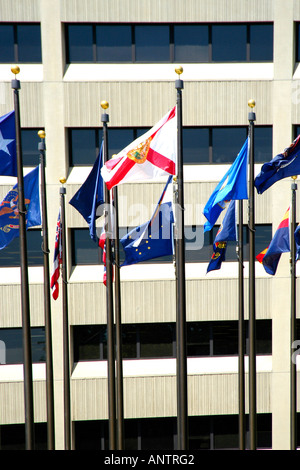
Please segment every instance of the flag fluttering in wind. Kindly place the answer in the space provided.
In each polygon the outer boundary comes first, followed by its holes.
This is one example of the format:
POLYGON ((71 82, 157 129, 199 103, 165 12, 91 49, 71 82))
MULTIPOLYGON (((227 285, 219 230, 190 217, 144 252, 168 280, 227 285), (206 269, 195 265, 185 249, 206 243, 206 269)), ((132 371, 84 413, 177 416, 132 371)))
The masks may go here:
POLYGON ((237 200, 248 199, 247 183, 248 165, 248 154, 249 138, 247 138, 235 160, 227 172, 218 184, 206 204, 203 213, 207 220, 204 225, 204 232, 211 230, 221 213, 227 206, 231 200, 237 200))
POLYGON ((220 269, 223 261, 225 261, 226 250, 228 241, 237 241, 237 232, 236 209, 236 201, 232 200, 228 207, 222 223, 218 231, 214 241, 213 249, 213 253, 207 269, 207 272, 220 269))
POLYGON ((108 189, 123 183, 152 179, 169 174, 176 175, 177 135, 176 106, 171 111, 166 114, 154 127, 131 143, 103 166, 101 173, 108 189))
POLYGON ((16 143, 15 116, 15 111, 12 111, 7 114, 0 117, 0 175, 7 176, 17 176, 17 166, 16 143))
MULTIPOLYGON (((19 218, 18 195, 18 185, 16 184, 8 193, 1 203, 0 206, 0 249, 6 248, 14 238, 19 237, 19 218)), ((24 195, 26 211, 26 230, 31 227, 37 226, 41 225, 41 212, 40 203, 39 180, 39 165, 25 176, 24 177, 24 195)))
POLYGON ((58 219, 57 221, 55 239, 53 267, 52 275, 51 276, 50 287, 52 291, 52 296, 54 300, 57 300, 59 293, 59 287, 58 280, 60 276, 60 267, 62 263, 62 237, 61 214, 61 210, 59 209, 58 219))
POLYGON ((125 260, 122 264, 122 266, 131 265, 151 259, 163 256, 172 255, 173 253, 173 229, 174 217, 172 201, 170 200, 163 202, 169 184, 172 180, 172 176, 170 176, 161 195, 157 205, 151 218, 149 221, 137 227, 124 236, 120 241, 123 247, 125 254, 125 260))
POLYGON ((277 155, 269 162, 262 165, 261 171, 256 177, 254 183, 258 193, 261 194, 275 183, 280 180, 284 178, 300 174, 300 134, 286 150, 285 148, 284 152, 277 155))
POLYGON ((288 208, 273 237, 268 247, 255 257, 259 262, 263 265, 266 272, 271 275, 275 275, 280 259, 282 253, 289 252, 290 250, 290 235, 289 222, 290 208, 288 208))
POLYGON ((97 242, 98 238, 96 234, 96 219, 98 218, 97 209, 100 205, 104 203, 104 196, 103 179, 101 174, 103 147, 103 143, 102 143, 99 154, 88 177, 76 193, 69 202, 81 214, 88 224, 91 238, 97 242))

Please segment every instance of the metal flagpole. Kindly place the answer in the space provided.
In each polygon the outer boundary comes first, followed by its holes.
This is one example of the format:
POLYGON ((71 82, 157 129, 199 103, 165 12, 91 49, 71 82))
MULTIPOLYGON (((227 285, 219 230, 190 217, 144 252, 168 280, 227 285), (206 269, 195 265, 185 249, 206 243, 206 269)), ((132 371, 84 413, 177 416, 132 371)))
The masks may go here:
POLYGON ((123 399, 123 378, 122 355, 122 333, 121 310, 121 300, 120 277, 120 268, 119 245, 119 230, 118 207, 118 187, 113 187, 114 219, 114 261, 115 269, 115 310, 116 332, 116 364, 117 380, 116 384, 117 394, 117 446, 118 450, 123 450, 124 446, 124 422, 123 399))
MULTIPOLYGON (((60 188, 61 225, 62 245, 62 264, 61 268, 62 276, 62 290, 63 312, 63 360, 64 370, 63 374, 64 378, 64 428, 65 450, 71 450, 71 416, 70 393, 70 371, 69 348, 69 331, 68 308, 68 292, 67 269, 66 242, 65 208, 65 200, 66 188, 62 186, 60 188)), ((63 186, 67 179, 61 177, 60 181, 63 186)))
POLYGON ((188 414, 187 391, 187 365, 186 342, 186 304, 185 281, 185 250, 184 227, 184 192, 183 169, 182 136, 182 97, 183 81, 179 78, 183 70, 181 66, 174 70, 178 74, 178 78, 175 82, 175 87, 177 91, 177 107, 176 111, 177 115, 177 189, 176 214, 176 247, 175 251, 176 257, 176 285, 177 303, 176 326, 177 360, 177 431, 178 449, 183 450, 188 449, 188 414))
POLYGON ((41 184, 42 217, 43 256, 44 264, 44 299, 46 348, 46 386, 47 408, 47 433, 48 450, 54 450, 55 446, 54 427, 54 406, 53 383, 53 371, 52 348, 51 308, 50 303, 50 286, 49 263, 48 231, 47 210, 46 188, 45 175, 45 131, 41 130, 37 133, 41 139, 38 145, 40 156, 41 184))
POLYGON ((239 356, 239 450, 245 450, 245 375, 244 358, 245 354, 244 347, 245 336, 244 327, 244 267, 243 246, 244 242, 243 235, 243 201, 239 199, 239 224, 238 247, 239 275, 239 311, 238 334, 239 356))
POLYGON ((291 428, 291 450, 296 450, 297 446, 297 381, 296 356, 293 360, 293 347, 294 343, 297 338, 296 331, 296 263, 295 258, 296 254, 294 234, 296 226, 296 193, 297 187, 296 180, 297 176, 293 176, 293 181, 291 185, 292 194, 291 215, 290 231, 291 259, 290 258, 291 264, 291 376, 291 428))
MULTIPOLYGON (((113 289, 112 285, 113 271, 111 237, 112 237, 111 228, 110 209, 106 210, 107 221, 105 229, 106 235, 105 241, 106 245, 106 274, 107 278, 106 285, 107 311, 107 338, 108 372, 108 400, 109 422, 109 440, 110 450, 116 449, 116 404, 115 381, 115 358, 114 325, 113 296, 113 289)), ((109 120, 109 115, 105 112, 101 116, 101 120, 103 124, 103 163, 105 164, 108 160, 108 148, 107 127, 107 123, 109 120)), ((108 209, 110 206, 110 193, 105 184, 105 204, 108 209)), ((109 105, 107 101, 102 101, 101 106, 105 111, 109 105)))
POLYGON ((23 351, 24 357, 23 361, 24 379, 24 395, 25 417, 25 442, 27 450, 34 450, 34 418, 33 395, 32 360, 31 342, 30 319, 29 292, 28 269, 26 229, 26 212, 24 191, 23 170, 20 119, 19 96, 20 82, 16 77, 20 70, 18 66, 14 66, 10 70, 15 74, 15 79, 12 80, 11 85, 14 92, 14 100, 16 136, 17 165, 19 226, 20 252, 21 264, 20 268, 21 274, 21 295, 22 317, 23 345, 23 351))
POLYGON ((249 219, 248 227, 249 231, 249 418, 250 440, 250 450, 255 450, 257 443, 256 391, 256 327, 255 294, 255 224, 254 189, 254 121, 257 119, 253 110, 255 105, 255 101, 251 99, 248 101, 248 105, 252 110, 248 115, 249 125, 249 144, 250 148, 249 153, 249 219))

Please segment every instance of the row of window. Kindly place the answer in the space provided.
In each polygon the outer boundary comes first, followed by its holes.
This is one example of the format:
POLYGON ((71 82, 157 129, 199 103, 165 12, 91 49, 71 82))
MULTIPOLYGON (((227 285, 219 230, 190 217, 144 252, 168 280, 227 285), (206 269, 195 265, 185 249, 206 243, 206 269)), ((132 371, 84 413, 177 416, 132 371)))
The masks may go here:
MULTIPOLYGON (((232 163, 236 157, 248 135, 248 126, 226 127, 190 127, 187 126, 183 128, 183 164, 221 164, 232 163)), ((92 165, 98 155, 102 137, 102 129, 69 129, 69 158, 70 166, 87 165, 92 165)), ((145 133, 149 129, 140 127, 130 128, 108 128, 108 141, 109 159, 113 155, 118 153, 124 148, 138 137, 145 133)), ((257 163, 269 161, 272 157, 272 126, 255 126, 254 131, 254 142, 255 162, 257 163)))
MULTIPOLYGON (((122 324, 122 355, 124 359, 159 358, 171 358, 176 357, 176 325, 173 321, 168 323, 122 324)), ((189 357, 238 355, 238 321, 208 321, 206 322, 187 322, 187 353, 189 357)), ((107 360, 107 325, 102 325, 79 325, 73 326, 73 359, 75 363, 81 361, 107 360)), ((23 362, 22 333, 21 328, 1 328, 0 333, 0 364, 17 364, 23 362)), ((256 341, 258 354, 272 354, 272 320, 256 320, 256 341)), ((31 331, 32 357, 34 363, 45 362, 45 331, 43 327, 33 327, 31 331)), ((248 351, 248 322, 245 321, 245 350, 248 351)))
MULTIPOLYGON (((248 135, 248 126, 190 127, 186 125, 183 129, 183 164, 228 164, 233 162, 248 135)), ((99 152, 102 138, 102 129, 90 128, 69 128, 68 133, 69 161, 70 167, 81 166, 92 166, 99 152)), ((108 127, 108 148, 109 158, 116 154, 149 129, 142 127, 124 128, 114 128, 108 127)), ((273 131, 272 126, 254 126, 254 157, 256 163, 263 163, 273 158, 272 151, 273 131)), ((39 162, 39 153, 38 149, 39 139, 37 133, 39 129, 21 129, 23 163, 25 167, 35 167, 39 162)), ((300 126, 296 124, 293 128, 294 139, 300 132, 300 126)), ((287 147, 291 142, 287 142, 287 147)))
MULTIPOLYGON (((140 324, 122 324, 122 355, 124 359, 159 358, 169 358, 176 357, 176 323, 144 323, 140 324)), ((212 322, 187 322, 187 357, 208 356, 221 356, 238 355, 238 321, 214 321, 212 322)), ((82 361, 101 360, 107 359, 107 325, 81 325, 73 327, 74 362, 82 361)), ((256 334, 257 354, 272 354, 272 320, 257 320, 256 325, 256 334)), ((245 322, 245 350, 248 351, 248 322, 245 322)))
MULTIPOLYGON (((189 439, 188 448, 194 450, 239 449, 239 432, 238 415, 224 415, 220 416, 190 416, 188 420, 188 435, 189 439)), ((177 421, 175 417, 168 417, 164 418, 150 418, 124 419, 124 450, 172 450, 177 449, 177 421)), ((92 451, 105 450, 109 449, 108 432, 108 420, 91 420, 87 421, 74 421, 75 450, 92 451)), ((0 425, 0 450, 8 450, 12 451, 25 449, 25 429, 24 424, 15 424, 11 425, 0 425)), ((257 414, 257 442, 258 448, 272 448, 272 414, 257 414)), ((47 423, 34 423, 35 450, 47 450, 47 423)), ((249 448, 248 432, 246 438, 246 448, 249 448)), ((249 429, 248 422, 245 429, 249 429)))
MULTIPOLYGON (((203 238, 203 230, 197 226, 186 226, 185 231, 186 253, 186 263, 201 262, 208 263, 213 253, 213 245, 215 237, 219 227, 217 224, 211 231, 205 233, 203 238)), ((71 246, 72 266, 83 265, 102 265, 102 252, 90 237, 88 228, 71 229, 71 246)), ((42 238, 41 233, 39 229, 29 229, 27 234, 28 266, 43 266, 42 238)), ((1 251, 0 263, 0 267, 9 267, 20 266, 20 256, 19 239, 15 238, 8 246, 1 251)), ((266 248, 271 240, 272 236, 272 224, 256 224, 255 249, 255 253, 258 254, 266 248)), ((227 246, 226 255, 226 261, 237 261, 236 242, 230 241, 227 246)), ((244 260, 249 261, 249 246, 248 231, 246 226, 244 226, 244 260)), ((171 255, 157 258, 144 262, 147 263, 170 263, 174 261, 171 255)), ((120 238, 130 231, 132 227, 120 227, 119 232, 120 238)), ((122 264, 125 258, 123 247, 120 242, 119 248, 120 256, 120 264, 122 264)))
MULTIPOLYGON (((248 134, 248 126, 189 127, 185 126, 183 130, 183 164, 225 164, 232 163, 240 150, 248 134)), ((68 129, 69 167, 82 166, 92 166, 99 152, 102 138, 102 129, 90 128, 68 129)), ((112 128, 108 127, 108 148, 109 158, 116 154, 137 138, 146 132, 149 128, 140 127, 128 128, 112 128)), ((254 126, 254 155, 256 163, 262 163, 272 159, 272 143, 273 137, 272 126, 254 126)), ((28 167, 35 167, 39 162, 39 154, 38 145, 40 141, 37 133, 39 129, 23 129, 21 131, 23 166, 28 167)), ((300 131, 299 126, 294 126, 295 132, 300 131)))
MULTIPOLYGON (((197 63, 218 62, 273 61, 273 23, 205 24, 188 24, 65 24, 66 40, 66 52, 67 62, 158 62, 188 62, 197 63)), ((42 62, 41 39, 40 23, 0 23, 0 63, 38 63, 42 62)), ((300 62, 300 25, 296 23, 296 36, 295 61, 300 62)))
POLYGON ((127 62, 145 63, 158 62, 204 63, 211 62, 247 62, 273 61, 273 23, 237 24, 230 24, 108 24, 72 24, 66 26, 67 49, 67 62, 112 62, 116 63, 127 62))

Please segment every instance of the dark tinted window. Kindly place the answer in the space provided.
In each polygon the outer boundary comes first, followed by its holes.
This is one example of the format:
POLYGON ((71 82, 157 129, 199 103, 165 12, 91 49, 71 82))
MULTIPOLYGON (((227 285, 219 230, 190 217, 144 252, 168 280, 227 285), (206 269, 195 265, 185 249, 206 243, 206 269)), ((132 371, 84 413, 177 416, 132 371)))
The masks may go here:
POLYGON ((135 26, 135 60, 138 62, 170 62, 170 50, 169 46, 170 42, 169 31, 169 26, 162 26, 142 25, 140 26, 135 26))
POLYGON ((72 265, 90 265, 101 264, 102 254, 101 256, 102 251, 97 245, 90 237, 88 229, 73 229, 71 233, 72 233, 72 265))
POLYGON ((184 25, 174 25, 174 59, 178 62, 209 62, 209 25, 190 25, 188 28, 184 25))
POLYGON ((246 57, 247 48, 246 50, 247 38, 247 25, 227 25, 212 25, 212 60, 218 62, 230 62, 235 61, 239 62, 246 61, 247 55, 246 57))
POLYGON ((67 29, 68 31, 68 62, 91 62, 94 60, 93 47, 93 25, 69 25, 67 29))
POLYGON ((41 42, 40 25, 18 25, 17 31, 18 51, 18 60, 21 62, 41 62, 41 42))
POLYGON ((42 61, 41 46, 41 39, 40 24, 0 24, 0 62, 5 63, 10 62, 31 63, 38 63, 42 61))
MULTIPOLYGON (((37 134, 39 129, 22 129, 21 132, 22 145, 22 149, 23 167, 35 167, 39 164, 40 160, 38 146, 40 139, 37 134)), ((47 162, 47 152, 46 154, 46 164, 47 162)))
POLYGON ((255 62, 256 61, 273 61, 273 25, 269 24, 254 24, 250 26, 250 60, 255 62))
POLYGON ((4 63, 6 62, 10 62, 14 60, 14 29, 13 25, 5 25, 1 24, 0 27, 0 61, 4 63))
POLYGON ((183 128, 183 132, 182 136, 183 142, 183 159, 184 163, 194 164, 203 163, 209 163, 210 145, 210 134, 208 128, 191 127, 189 128, 183 128))
MULTIPOLYGON (((21 328, 0 328, 0 341, 2 341, 0 363, 9 364, 19 364, 23 363, 23 334, 21 328), (5 357, 5 361, 2 360, 3 344, 4 344, 5 357)), ((31 337, 32 359, 33 363, 45 362, 45 331, 43 327, 35 327, 31 329, 31 337)))
POLYGON ((98 134, 94 129, 72 129, 69 134, 70 150, 70 166, 81 165, 86 166, 93 165, 97 157, 99 151, 98 134))
MULTIPOLYGON (((42 239, 41 234, 41 230, 37 229, 31 229, 26 232, 27 247, 28 263, 29 266, 39 266, 43 265, 42 239)), ((20 266, 20 243, 19 236, 10 242, 8 246, 1 250, 0 263, 0 267, 11 267, 20 266)))
POLYGON ((224 128, 220 127, 220 128, 217 127, 212 129, 212 155, 213 163, 224 163, 233 162, 238 154, 247 137, 247 132, 245 128, 232 128, 228 127, 224 128))
POLYGON ((121 62, 125 61, 132 62, 132 44, 131 25, 101 25, 96 27, 97 60, 97 61, 104 62, 121 62))

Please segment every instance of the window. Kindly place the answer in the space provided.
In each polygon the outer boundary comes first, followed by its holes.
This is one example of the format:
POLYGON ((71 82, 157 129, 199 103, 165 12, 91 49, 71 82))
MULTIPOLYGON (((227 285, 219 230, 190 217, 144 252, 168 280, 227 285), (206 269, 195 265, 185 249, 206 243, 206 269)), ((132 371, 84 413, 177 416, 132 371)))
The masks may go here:
MULTIPOLYGON (((232 163, 238 154, 248 135, 248 126, 228 127, 229 126, 208 127, 195 127, 187 126, 183 128, 183 160, 184 164, 225 164, 232 163)), ((93 165, 99 152, 102 136, 102 131, 97 129, 82 129, 69 129, 69 156, 70 166, 89 166, 93 165)), ((118 153, 138 137, 146 132, 149 128, 142 127, 128 128, 112 128, 108 127, 108 148, 109 158, 118 153)), ((266 162, 272 159, 272 126, 254 126, 254 155, 256 164, 266 162)))
MULTIPOLYGON (((167 358, 176 357, 176 323, 142 323, 140 324, 122 324, 122 359, 167 358)), ((187 322, 187 357, 195 357, 230 356, 238 354, 238 321, 212 321, 210 322, 187 322)), ((74 349, 74 362, 84 361, 107 360, 107 336, 106 325, 75 325, 73 329, 74 349)), ((257 354, 272 354, 272 320, 256 320, 257 338, 257 354)), ((245 348, 248 342, 248 322, 245 320, 245 348)))
POLYGON ((212 61, 217 62, 244 62, 247 58, 247 25, 212 25, 212 61))
MULTIPOLYGON (((185 226, 186 255, 185 258, 187 263, 194 263, 203 262, 208 263, 213 253, 213 246, 216 235, 220 225, 215 225, 211 231, 203 232, 201 226, 185 226)), ((72 265, 95 265, 102 264, 102 251, 90 237, 88 229, 84 228, 71 229, 72 251, 72 265)), ((269 244, 272 238, 272 224, 256 224, 255 247, 255 251, 256 255, 265 249, 269 244)), ((237 261, 237 254, 236 250, 237 242, 233 241, 227 242, 226 257, 226 261, 237 261)), ((244 260, 249 261, 249 248, 248 231, 246 226, 244 226, 244 260)), ((173 263, 173 255, 154 258, 143 263, 173 263)), ((134 227, 119 227, 119 234, 120 239, 134 227)), ((122 264, 125 258, 123 247, 120 242, 119 247, 120 264, 122 264)), ((101 228, 97 228, 101 232, 101 228)))
MULTIPOLYGON (((188 436, 189 440, 188 447, 191 450, 239 449, 239 418, 236 413, 235 415, 209 416, 189 416, 188 423, 188 436)), ((176 417, 165 417, 163 418, 148 418, 126 419, 124 421, 125 450, 172 450, 177 448, 177 434, 176 417)), ((74 421, 75 439, 75 450, 103 450, 108 449, 108 420, 93 420, 89 421, 74 421)), ((257 414, 257 444, 258 448, 272 448, 272 414, 257 414)), ((248 421, 246 428, 249 429, 248 421)), ((246 444, 248 448, 248 438, 246 444)), ((165 456, 160 455, 161 459, 165 456)))
MULTIPOLYGON (((23 336, 21 328, 0 328, 0 340, 4 346, 2 352, 0 359, 0 364, 23 364, 23 336)), ((45 331, 44 327, 31 327, 31 332, 32 363, 38 363, 45 362, 45 331)))
MULTIPOLYGON (((29 229, 26 233, 27 248, 28 262, 28 266, 39 266, 43 265, 42 238, 40 229, 29 229)), ((13 267, 20 266, 20 241, 18 237, 13 239, 11 243, 1 251, 0 263, 0 267, 13 267)))
POLYGON ((267 62, 273 60, 273 23, 217 24, 148 24, 119 24, 66 24, 67 62, 122 63, 164 63, 168 62, 195 63, 220 62, 245 62, 262 61, 267 62))
POLYGON ((0 23, 0 63, 9 63, 13 62, 22 63, 38 63, 42 62, 41 43, 40 25, 27 23, 21 24, 0 23))
MULTIPOLYGON (((21 450, 25 450, 26 448, 25 436, 26 436, 25 428, 25 424, 7 424, 3 425, 0 425, 0 450, 6 450, 10 451, 21 450)), ((47 423, 34 423, 35 449, 37 450, 47 450, 47 423)))
MULTIPOLYGON (((38 136, 38 131, 42 128, 36 129, 25 129, 21 129, 22 153, 23 167, 36 167, 40 162, 40 154, 38 149, 38 145, 41 139, 38 136)), ((46 160, 47 158, 47 152, 46 154, 46 160)))

